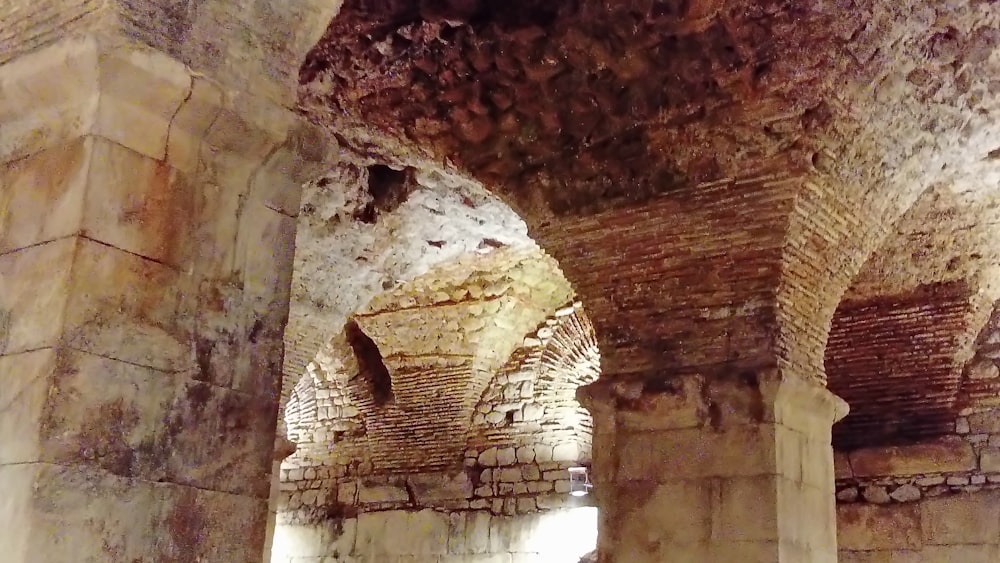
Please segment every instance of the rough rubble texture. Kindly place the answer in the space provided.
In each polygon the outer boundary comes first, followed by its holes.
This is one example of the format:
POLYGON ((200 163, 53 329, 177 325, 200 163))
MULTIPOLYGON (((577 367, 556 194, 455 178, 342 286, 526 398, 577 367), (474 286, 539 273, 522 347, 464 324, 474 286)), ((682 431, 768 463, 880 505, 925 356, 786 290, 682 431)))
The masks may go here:
POLYGON ((267 485, 286 531, 304 534, 295 563, 328 559, 556 561, 537 522, 570 513, 568 467, 592 462, 601 520, 567 524, 599 529, 598 561, 928 561, 994 562, 999 558, 1000 414, 997 205, 1000 171, 1000 4, 989 0, 816 0, 574 0, 566 1, 238 0, 12 0, 0 7, 0 373, 8 384, 0 392, 0 544, 12 561, 250 561, 266 543, 267 485), (298 452, 273 439, 278 404, 298 452))
POLYGON ((289 322, 285 335, 285 396, 300 378, 306 366, 327 341, 341 331, 349 315, 361 310, 375 296, 424 274, 434 266, 477 253, 486 253, 501 248, 534 248, 538 246, 527 236, 524 222, 505 205, 475 182, 430 171, 391 170, 343 150, 338 164, 304 188, 299 218, 289 322), (376 203, 368 167, 390 176, 389 187, 376 203))
POLYGON ((973 198, 996 186, 995 146, 997 7, 989 2, 958 2, 935 6, 916 3, 780 4, 579 1, 554 5, 526 1, 501 8, 485 3, 346 3, 302 68, 301 101, 306 112, 365 146, 400 147, 435 160, 445 157, 501 192, 526 218, 540 244, 558 258, 588 304, 618 293, 625 307, 593 312, 609 372, 653 376, 630 359, 672 368, 724 369, 730 362, 779 365, 821 379, 826 333, 841 295, 889 229, 926 188, 936 184, 973 198), (671 310, 671 318, 724 317, 746 306, 759 310, 754 319, 722 321, 717 329, 693 330, 684 320, 642 327, 623 319, 648 311, 671 310), (716 299, 678 305, 675 298, 652 298, 690 288, 689 276, 700 274, 695 260, 717 274, 728 291, 709 290, 716 299), (693 253, 690 267, 658 264, 671 253, 693 253), (590 233, 600 244, 564 240, 570 228, 590 233), (718 239, 747 251, 728 255, 711 250, 718 239), (647 246, 626 243, 632 228, 643 231, 647 246), (729 339, 759 341, 736 354, 729 339), (617 268, 613 277, 592 266, 610 260, 617 268), (709 214, 685 227, 670 227, 705 210, 709 214), (718 215, 701 198, 721 198, 718 215), (749 287, 728 280, 733 275, 759 282, 749 287), (680 355, 703 353, 703 360, 676 359, 680 355))

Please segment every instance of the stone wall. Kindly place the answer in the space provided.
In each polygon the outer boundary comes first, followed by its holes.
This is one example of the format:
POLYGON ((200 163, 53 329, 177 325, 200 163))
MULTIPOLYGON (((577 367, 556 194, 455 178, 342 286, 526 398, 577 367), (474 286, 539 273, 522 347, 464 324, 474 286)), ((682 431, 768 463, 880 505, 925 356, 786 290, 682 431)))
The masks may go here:
MULTIPOLYGON (((527 513, 564 507, 569 499, 569 467, 590 463, 591 418, 575 399, 576 388, 597 379, 599 362, 593 331, 579 304, 561 309, 527 337, 486 386, 455 437, 434 426, 451 414, 430 415, 430 421, 397 419, 388 426, 372 419, 388 415, 366 400, 356 399, 364 390, 348 379, 342 386, 316 388, 310 375, 302 378, 285 413, 290 439, 299 443, 300 450, 285 462, 281 471, 280 521, 288 524, 324 521, 331 509, 379 510, 420 507, 488 510, 496 514, 527 513)), ((435 382, 447 379, 449 373, 468 378, 468 371, 460 361, 449 370, 439 365, 434 372, 418 374, 424 394, 440 395, 435 382)), ((457 408, 454 404, 425 399, 426 409, 457 408)), ((397 365, 393 377, 402 375, 397 365)))
POLYGON ((1000 560, 1000 491, 951 494, 904 504, 882 505, 859 503, 838 505, 837 512, 839 559, 840 563, 881 563, 885 562, 928 563, 993 563, 1000 560))
POLYGON ((934 440, 906 446, 876 447, 861 448, 847 453, 838 452, 835 456, 837 498, 840 503, 865 503, 876 504, 909 503, 922 499, 958 493, 971 493, 1000 489, 1000 408, 971 413, 956 420, 954 433, 934 440))
POLYGON ((597 512, 595 508, 584 507, 554 511, 538 515, 511 517, 497 516, 485 511, 460 511, 444 512, 427 509, 415 511, 397 510, 362 514, 356 517, 331 520, 320 526, 279 526, 270 563, 356 563, 371 561, 391 563, 576 563, 595 546, 597 529, 597 512))

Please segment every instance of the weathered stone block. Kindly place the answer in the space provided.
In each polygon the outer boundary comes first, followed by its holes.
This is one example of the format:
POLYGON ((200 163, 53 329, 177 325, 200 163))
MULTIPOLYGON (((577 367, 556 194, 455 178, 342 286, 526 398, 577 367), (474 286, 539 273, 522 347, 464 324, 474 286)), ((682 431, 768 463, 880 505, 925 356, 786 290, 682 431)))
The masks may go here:
POLYGON ((0 349, 9 354, 51 346, 57 343, 62 335, 62 324, 71 289, 71 270, 78 243, 76 237, 69 237, 0 256, 0 314, 5 318, 0 327, 0 349))
POLYGON ((447 553, 450 524, 447 515, 428 509, 416 512, 394 511, 363 513, 358 517, 358 529, 355 549, 357 553, 372 554, 377 559, 381 556, 413 555, 428 558, 433 555, 442 555, 447 553))
POLYGON ((201 145, 205 134, 222 109, 223 97, 221 88, 203 77, 192 76, 190 95, 183 103, 172 120, 167 141, 165 160, 169 165, 186 174, 196 173, 201 157, 201 145))
MULTIPOLYGON (((266 501, 168 484, 143 482, 81 467, 70 468, 39 463, 0 467, 0 482, 15 493, 12 499, 19 505, 19 523, 0 531, 0 536, 13 533, 10 543, 4 541, 4 549, 22 549, 27 559, 55 563, 73 563, 81 561, 81 555, 115 560, 200 561, 215 563, 257 560, 263 547, 267 515, 266 501), (241 542, 233 542, 232 537, 241 537, 241 542)), ((5 510, 0 515, 11 513, 5 510)))
POLYGON ((358 503, 365 503, 396 502, 405 502, 409 500, 409 495, 403 486, 399 485, 376 484, 372 483, 363 482, 359 485, 358 492, 358 503))
POLYGON ((6 211, 0 214, 0 254, 77 233, 81 228, 88 174, 91 165, 93 138, 85 137, 56 146, 0 168, 0 210, 6 211))
POLYGON ((36 461, 42 458, 41 425, 46 412, 46 407, 52 375, 56 364, 56 354, 51 348, 0 357, 0 380, 3 384, 0 388, 0 405, 5 405, 0 411, 0 443, 4 444, 0 451, 0 465, 36 461))
POLYGON ((180 371, 190 367, 189 335, 178 317, 179 294, 182 288, 178 272, 161 264, 85 239, 79 239, 74 265, 69 304, 66 309, 64 342, 72 347, 106 357, 115 358, 166 371, 180 371))
POLYGON ((980 493, 937 497, 920 503, 921 527, 924 545, 975 544, 997 544, 1000 537, 1000 495, 993 493, 980 493))
POLYGON ((971 445, 963 440, 951 440, 943 439, 933 443, 901 446, 860 449, 850 453, 850 464, 856 477, 870 477, 891 475, 900 476, 929 473, 969 471, 976 468, 976 457, 971 445))
POLYGON ((777 477, 770 475, 748 477, 730 477, 719 482, 719 494, 720 502, 713 506, 712 519, 712 537, 725 541, 776 541, 780 539, 778 533, 778 519, 786 516, 779 514, 777 477))
POLYGON ((618 437, 619 459, 623 461, 618 473, 620 479, 663 479, 721 477, 743 475, 774 474, 776 466, 774 427, 747 425, 730 427, 721 432, 687 429, 667 431, 637 432, 618 437))
POLYGON ((979 433, 991 434, 1000 433, 1000 414, 995 409, 989 411, 969 414, 967 418, 970 432, 974 434, 981 434, 979 433))
POLYGON ((990 473, 1000 472, 1000 447, 989 447, 983 449, 980 453, 980 470, 984 472, 992 472, 990 473))
POLYGON ((838 547, 843 550, 901 550, 908 549, 919 550, 923 545, 921 529, 920 508, 915 504, 881 506, 864 503, 837 504, 837 539, 838 547))
POLYGON ((691 481, 676 481, 652 486, 641 484, 619 485, 614 488, 614 515, 608 515, 619 522, 617 545, 624 547, 630 545, 647 545, 655 543, 677 547, 705 542, 710 538, 713 531, 712 512, 713 490, 703 482, 691 481), (656 522, 655 527, 650 524, 656 522))
POLYGON ((107 49, 98 56, 100 95, 94 129, 94 133, 154 159, 163 159, 166 151, 167 137, 171 121, 181 104, 190 93, 191 75, 184 65, 161 52, 144 48, 130 47, 112 51, 107 49))
POLYGON ((82 227, 88 237, 118 248, 177 268, 181 267, 190 241, 191 220, 195 212, 195 187, 187 178, 165 163, 134 151, 108 140, 98 137, 92 141, 93 147, 82 227))
POLYGON ((473 484, 466 472, 460 472, 449 475, 445 473, 427 474, 416 474, 406 477, 414 496, 418 502, 424 505, 430 505, 437 501, 469 498, 473 497, 473 484))
POLYGON ((5 124, 4 134, 0 138, 0 162, 12 161, 81 136, 92 129, 96 114, 98 73, 98 55, 97 42, 91 37, 73 37, 47 48, 33 52, 5 65, 0 81, 0 90, 5 94, 0 100, 0 122, 5 124))

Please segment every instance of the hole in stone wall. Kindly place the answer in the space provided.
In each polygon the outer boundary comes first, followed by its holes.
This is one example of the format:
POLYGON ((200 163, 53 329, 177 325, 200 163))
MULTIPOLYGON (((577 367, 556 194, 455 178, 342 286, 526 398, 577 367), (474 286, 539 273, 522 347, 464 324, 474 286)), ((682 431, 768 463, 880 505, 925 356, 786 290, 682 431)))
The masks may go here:
POLYGON ((381 406, 394 402, 391 376, 377 345, 358 325, 355 321, 349 321, 345 328, 347 341, 351 347, 358 361, 360 375, 368 384, 374 401, 377 406, 381 406))

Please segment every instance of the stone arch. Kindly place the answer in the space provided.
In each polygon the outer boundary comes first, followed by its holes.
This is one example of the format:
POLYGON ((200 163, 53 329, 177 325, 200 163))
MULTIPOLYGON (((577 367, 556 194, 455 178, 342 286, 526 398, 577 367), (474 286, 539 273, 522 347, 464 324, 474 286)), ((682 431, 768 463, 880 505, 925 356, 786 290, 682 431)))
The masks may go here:
POLYGON ((491 185, 528 219, 534 237, 559 260, 587 302, 598 326, 607 372, 627 377, 652 377, 663 364, 680 371, 723 371, 780 366, 785 371, 824 382, 823 354, 829 325, 842 293, 894 223, 928 185, 971 173, 969 166, 988 153, 995 129, 970 91, 984 92, 989 85, 955 68, 989 70, 989 15, 975 10, 956 10, 946 38, 935 28, 935 11, 924 6, 909 13, 886 1, 847 12, 820 5, 787 7, 762 16, 770 25, 741 20, 722 8, 615 4, 588 1, 554 7, 526 1, 503 13, 472 2, 422 5, 347 3, 303 66, 301 102, 307 112, 333 124, 354 143, 386 152, 448 159, 491 185), (631 318, 651 306, 671 311, 677 320, 650 331, 638 328, 631 318), (651 248, 641 242, 651 236, 678 240, 679 247, 651 248), (700 284, 703 288, 678 307, 670 295, 700 284), (644 36, 656 50, 628 50, 644 36), (965 45, 958 50, 927 49, 928 44, 965 45), (742 211, 740 224, 730 219, 734 208, 742 211), (661 219, 688 215, 672 226, 661 219), (666 48, 654 65, 647 56, 666 48), (790 56, 768 57, 776 49, 790 56))
POLYGON ((593 327, 581 304, 576 302, 559 310, 525 338, 522 344, 494 376, 479 398, 471 423, 466 448, 477 457, 488 448, 534 447, 536 459, 566 461, 590 462, 592 424, 589 413, 577 402, 575 395, 578 388, 596 381, 600 371, 600 356, 593 327), (564 449, 553 456, 551 452, 556 447, 564 449), (538 453, 542 448, 546 452, 542 457, 538 453))

